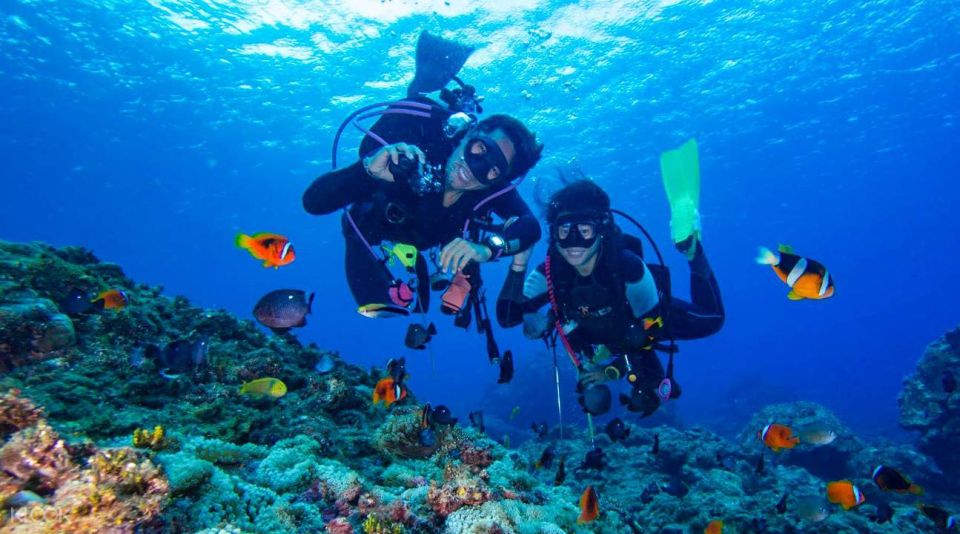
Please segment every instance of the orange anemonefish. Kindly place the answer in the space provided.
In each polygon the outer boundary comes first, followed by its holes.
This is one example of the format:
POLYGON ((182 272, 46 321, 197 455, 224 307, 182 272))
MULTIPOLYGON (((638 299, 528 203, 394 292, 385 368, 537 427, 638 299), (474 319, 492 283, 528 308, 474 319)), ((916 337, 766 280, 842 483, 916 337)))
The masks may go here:
POLYGON ((865 496, 853 483, 848 480, 841 481, 830 482, 827 486, 827 496, 829 501, 836 504, 840 504, 846 511, 865 502, 865 496))
POLYGON ((382 401, 385 406, 389 406, 393 403, 406 397, 407 393, 401 384, 397 382, 391 377, 386 377, 379 380, 374 389, 372 396, 373 403, 376 404, 382 401))
POLYGON ((891 491, 899 493, 911 493, 917 495, 922 495, 923 491, 922 487, 910 481, 898 471, 888 466, 880 465, 875 468, 872 474, 872 478, 880 489, 886 491, 891 491))
POLYGON ((764 247, 760 247, 756 263, 771 265, 774 271, 791 289, 787 296, 791 300, 814 299, 824 299, 834 295, 835 290, 833 277, 822 264, 814 260, 794 255, 791 247, 784 245, 780 245, 777 254, 764 247))
POLYGON ((581 495, 579 503, 581 512, 576 524, 582 524, 590 522, 596 519, 599 514, 599 498, 593 486, 588 486, 581 495))
POLYGON ((127 305, 127 298, 124 292, 116 289, 112 289, 100 293, 92 302, 97 305, 100 301, 102 301, 104 309, 121 310, 127 305))
POLYGON ((238 247, 246 250, 255 258, 263 261, 263 266, 277 268, 292 263, 296 258, 295 252, 291 243, 285 236, 271 233, 259 233, 252 236, 244 234, 238 234, 235 242, 238 247))
POLYGON ((791 449, 800 441, 799 437, 794 436, 791 427, 775 423, 766 425, 762 430, 757 433, 758 439, 775 452, 779 452, 783 449, 791 449))
POLYGON ((723 531, 723 525, 724 525, 722 520, 712 520, 706 527, 704 530, 704 534, 721 534, 723 531))

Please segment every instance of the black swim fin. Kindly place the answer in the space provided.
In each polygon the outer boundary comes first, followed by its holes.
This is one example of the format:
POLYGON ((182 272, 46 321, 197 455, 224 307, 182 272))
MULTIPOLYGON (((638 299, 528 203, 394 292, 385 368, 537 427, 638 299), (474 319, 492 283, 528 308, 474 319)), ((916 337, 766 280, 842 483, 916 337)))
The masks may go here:
POLYGON ((422 93, 429 93, 444 88, 460 70, 475 49, 431 34, 423 30, 418 40, 416 52, 416 67, 415 76, 408 89, 408 97, 412 97, 422 93))

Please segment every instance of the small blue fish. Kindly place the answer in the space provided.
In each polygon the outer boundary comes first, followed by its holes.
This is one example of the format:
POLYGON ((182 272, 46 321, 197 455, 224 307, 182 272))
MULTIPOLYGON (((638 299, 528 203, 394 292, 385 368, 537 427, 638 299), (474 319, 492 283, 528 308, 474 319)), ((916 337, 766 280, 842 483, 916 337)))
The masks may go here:
POLYGON ((433 447, 436 442, 436 437, 434 432, 429 428, 427 428, 422 430, 419 434, 419 443, 424 447, 433 447))
POLYGON ((320 374, 326 374, 331 372, 336 367, 336 363, 332 356, 328 353, 323 353, 313 368, 320 374))

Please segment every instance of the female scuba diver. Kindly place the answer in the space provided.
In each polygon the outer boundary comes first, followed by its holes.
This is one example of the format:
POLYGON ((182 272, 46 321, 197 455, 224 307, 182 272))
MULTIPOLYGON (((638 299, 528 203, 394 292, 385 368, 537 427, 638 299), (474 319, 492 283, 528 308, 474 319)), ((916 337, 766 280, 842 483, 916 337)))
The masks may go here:
POLYGON ((549 226, 549 246, 546 261, 524 278, 529 251, 516 256, 498 299, 497 318, 502 327, 511 327, 523 323, 526 337, 543 338, 555 330, 579 372, 578 391, 585 412, 596 415, 608 412, 611 402, 610 388, 601 382, 625 378, 631 387, 630 395, 620 394, 620 400, 628 409, 645 417, 654 413, 663 401, 680 396, 680 388, 673 380, 672 360, 673 340, 702 338, 717 332, 724 322, 724 311, 718 286, 696 233, 678 243, 678 249, 689 257, 692 303, 670 297, 668 272, 660 265, 647 265, 643 259, 640 239, 622 232, 614 222, 608 194, 590 180, 582 179, 567 185, 552 196, 546 209, 546 219, 549 226), (669 367, 666 373, 655 350, 671 350, 669 367), (547 315, 537 311, 549 305, 547 315), (669 340, 669 348, 662 343, 669 340))

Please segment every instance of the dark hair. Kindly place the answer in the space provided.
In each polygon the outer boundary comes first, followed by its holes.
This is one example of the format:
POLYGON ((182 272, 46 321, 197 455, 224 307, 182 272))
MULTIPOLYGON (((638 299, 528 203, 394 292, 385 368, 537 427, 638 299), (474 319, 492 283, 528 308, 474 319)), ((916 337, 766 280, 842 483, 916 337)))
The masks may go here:
POLYGON ((546 208, 546 220, 549 232, 547 253, 552 257, 552 263, 559 272, 574 269, 562 257, 556 249, 556 232, 554 225, 559 215, 566 212, 593 213, 602 217, 601 231, 601 245, 595 272, 604 280, 609 287, 623 287, 619 269, 618 255, 621 248, 621 231, 611 218, 609 195, 591 180, 582 175, 581 177, 568 182, 563 187, 552 194, 546 208))
POLYGON ((525 174, 540 160, 543 144, 538 142, 534 133, 529 130, 522 122, 515 118, 504 114, 495 114, 484 119, 477 124, 477 130, 484 133, 490 133, 499 129, 503 131, 514 145, 515 153, 510 165, 511 171, 508 179, 512 180, 525 174))
POLYGON ((571 182, 552 194, 546 208, 546 220, 549 225, 553 225, 560 214, 566 212, 594 212, 605 215, 610 211, 610 199, 608 194, 591 180, 583 178, 571 182))

